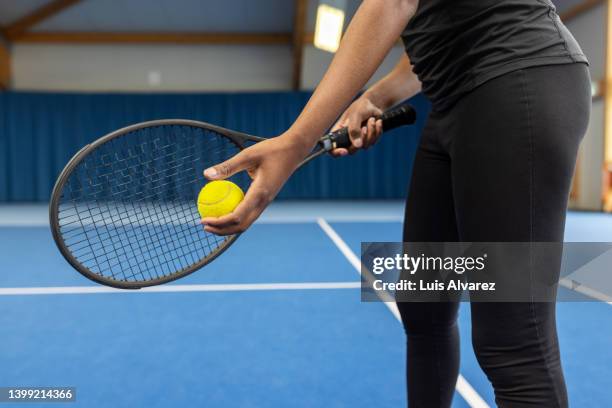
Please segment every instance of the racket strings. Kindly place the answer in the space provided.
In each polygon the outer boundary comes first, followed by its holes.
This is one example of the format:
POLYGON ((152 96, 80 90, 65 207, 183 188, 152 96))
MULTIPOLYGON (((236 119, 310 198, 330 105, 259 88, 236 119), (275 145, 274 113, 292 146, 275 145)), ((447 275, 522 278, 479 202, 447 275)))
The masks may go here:
MULTIPOLYGON (((122 224, 124 224, 121 226, 125 226, 124 219, 121 215, 119 219, 122 224)), ((158 255, 160 255, 160 258, 164 258, 165 260, 165 255, 162 251, 162 253, 158 255)), ((129 238, 134 238, 128 233, 126 233, 128 239, 129 238)), ((167 259, 166 262, 163 263, 165 263, 169 262, 167 259)), ((145 231, 148 231, 146 228, 145 231)), ((148 249, 150 250, 150 246, 148 249)), ((122 174, 126 175, 125 173, 122 174)), ((136 217, 137 219, 139 218, 137 217, 136 217)))
MULTIPOLYGON (((222 249, 228 239, 205 232, 200 224, 196 203, 197 194, 206 181, 202 175, 203 170, 236 154, 240 148, 228 138, 206 129, 182 125, 166 125, 140 129, 115 138, 99 146, 77 165, 64 185, 58 213, 61 234, 65 245, 76 260, 94 274, 112 280, 129 282, 150 281, 186 271, 222 249)), ((248 186, 248 177, 242 175, 233 180, 243 187, 248 186)))

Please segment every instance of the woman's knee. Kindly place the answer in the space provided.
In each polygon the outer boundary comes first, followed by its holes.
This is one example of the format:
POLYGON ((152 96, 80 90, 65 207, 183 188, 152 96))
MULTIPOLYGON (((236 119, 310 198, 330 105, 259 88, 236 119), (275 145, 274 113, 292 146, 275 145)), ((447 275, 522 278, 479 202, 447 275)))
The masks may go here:
POLYGON ((447 334, 456 328, 458 307, 458 303, 454 302, 441 302, 437 303, 415 302, 399 302, 397 304, 402 320, 403 325, 407 335, 442 335, 447 334))
POLYGON ((503 407, 525 407, 530 406, 566 407, 567 398, 561 365, 554 319, 554 304, 536 303, 483 303, 472 305, 472 343, 477 360, 494 387, 498 406, 503 407), (525 401, 537 402, 537 405, 526 404, 525 401))

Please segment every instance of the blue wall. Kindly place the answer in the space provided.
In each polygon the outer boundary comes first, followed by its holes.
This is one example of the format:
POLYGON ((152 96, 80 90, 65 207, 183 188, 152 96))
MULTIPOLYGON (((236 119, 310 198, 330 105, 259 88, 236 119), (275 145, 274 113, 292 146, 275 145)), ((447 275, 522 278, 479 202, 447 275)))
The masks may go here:
MULTIPOLYGON (((68 94, 0 92, 0 202, 48 201, 55 179, 70 157, 84 145, 118 128, 141 121, 165 118, 180 118, 195 119, 260 136, 274 136, 288 128, 308 99, 310 93, 193 94, 68 94)), ((368 199, 373 198, 404 198, 417 142, 429 105, 424 97, 418 96, 411 101, 419 113, 418 125, 389 132, 376 147, 349 158, 335 159, 324 157, 299 170, 281 192, 280 198, 368 199)))

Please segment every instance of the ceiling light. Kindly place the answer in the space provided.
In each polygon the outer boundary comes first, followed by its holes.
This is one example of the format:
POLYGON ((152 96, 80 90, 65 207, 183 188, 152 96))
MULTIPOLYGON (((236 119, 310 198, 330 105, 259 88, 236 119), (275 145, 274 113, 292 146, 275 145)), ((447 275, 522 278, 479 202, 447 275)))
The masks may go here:
POLYGON ((315 47, 332 53, 337 51, 341 39, 345 15, 341 2, 336 1, 333 6, 329 4, 320 3, 317 10, 316 22, 314 40, 315 47))

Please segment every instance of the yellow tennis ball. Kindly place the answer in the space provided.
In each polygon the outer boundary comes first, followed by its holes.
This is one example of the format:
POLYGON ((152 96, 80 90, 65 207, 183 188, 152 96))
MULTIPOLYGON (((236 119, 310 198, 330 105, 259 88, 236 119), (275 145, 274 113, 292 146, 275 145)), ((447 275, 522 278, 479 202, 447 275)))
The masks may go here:
POLYGON ((202 218, 211 217, 219 217, 231 213, 244 198, 244 194, 240 187, 231 181, 222 180, 208 182, 201 190, 197 200, 198 210, 202 218))

